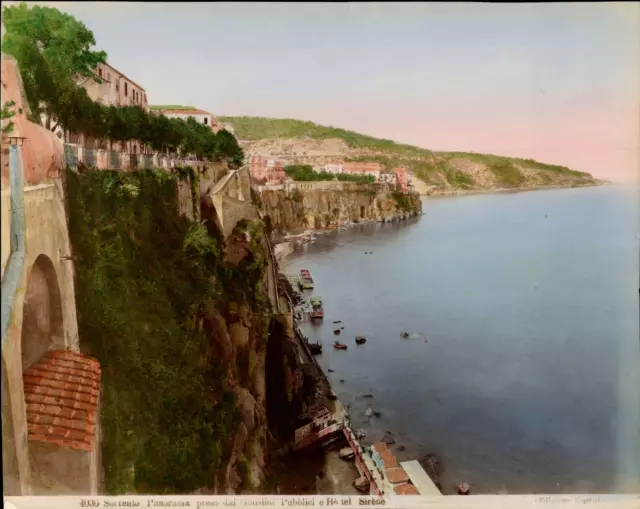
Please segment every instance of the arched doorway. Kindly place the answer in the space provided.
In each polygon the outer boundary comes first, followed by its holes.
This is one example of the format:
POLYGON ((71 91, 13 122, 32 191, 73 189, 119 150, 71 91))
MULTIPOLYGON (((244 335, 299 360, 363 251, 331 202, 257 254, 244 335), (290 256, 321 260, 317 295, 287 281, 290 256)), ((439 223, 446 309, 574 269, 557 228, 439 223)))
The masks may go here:
POLYGON ((34 263, 28 276, 27 289, 24 301, 21 340, 22 370, 24 371, 41 359, 54 343, 60 342, 63 337, 63 326, 61 298, 55 270, 52 262, 46 255, 39 255, 34 263))

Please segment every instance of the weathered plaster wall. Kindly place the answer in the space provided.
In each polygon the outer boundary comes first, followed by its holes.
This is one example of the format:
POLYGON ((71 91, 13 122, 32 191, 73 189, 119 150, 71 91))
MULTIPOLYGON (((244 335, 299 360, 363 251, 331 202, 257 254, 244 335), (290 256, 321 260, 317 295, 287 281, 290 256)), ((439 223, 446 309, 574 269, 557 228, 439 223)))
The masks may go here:
MULTIPOLYGON (((46 317, 41 310, 35 321, 36 341, 39 346, 34 349, 39 352, 46 341, 49 348, 68 349, 78 351, 79 347, 72 262, 62 257, 71 255, 61 183, 59 179, 54 182, 26 187, 24 197, 26 228, 26 260, 19 291, 12 313, 8 335, 3 345, 2 354, 11 406, 10 418, 13 426, 13 441, 16 447, 15 456, 22 486, 22 494, 30 493, 30 465, 28 457, 27 432, 22 372, 23 364, 22 342, 23 338, 23 315, 25 311, 25 301, 29 294, 36 299, 35 303, 27 304, 27 313, 31 313, 38 305, 46 302, 50 309, 46 317), (49 260, 59 292, 59 302, 51 302, 52 295, 46 293, 48 282, 40 267, 32 268, 40 255, 49 260), (52 311, 59 308, 61 322, 59 326, 47 320, 53 316, 52 311), (51 334, 48 342, 45 337, 46 329, 51 334), (29 283, 29 278, 33 274, 34 282, 29 283)), ((10 252, 10 198, 9 189, 2 189, 2 233, 1 256, 3 274, 10 252)), ((31 335, 34 327, 27 324, 26 334, 31 335)), ((3 426, 3 442, 8 439, 3 426)), ((32 337, 25 337, 25 341, 33 341, 32 337)))

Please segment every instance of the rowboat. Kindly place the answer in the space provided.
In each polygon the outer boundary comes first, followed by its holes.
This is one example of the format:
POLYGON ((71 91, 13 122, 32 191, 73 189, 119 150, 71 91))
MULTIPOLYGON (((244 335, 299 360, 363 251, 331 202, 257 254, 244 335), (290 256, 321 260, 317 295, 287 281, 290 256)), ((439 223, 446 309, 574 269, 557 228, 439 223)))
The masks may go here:
POLYGON ((347 349, 347 345, 340 343, 337 341, 335 341, 333 345, 333 347, 337 349, 345 350, 347 349))
POLYGON ((310 301, 312 309, 309 316, 313 319, 323 319, 324 315, 322 298, 320 296, 316 296, 312 298, 311 297, 310 301))
POLYGON ((299 284, 300 288, 304 290, 313 289, 314 287, 314 282, 309 271, 306 269, 301 269, 300 271, 299 284))

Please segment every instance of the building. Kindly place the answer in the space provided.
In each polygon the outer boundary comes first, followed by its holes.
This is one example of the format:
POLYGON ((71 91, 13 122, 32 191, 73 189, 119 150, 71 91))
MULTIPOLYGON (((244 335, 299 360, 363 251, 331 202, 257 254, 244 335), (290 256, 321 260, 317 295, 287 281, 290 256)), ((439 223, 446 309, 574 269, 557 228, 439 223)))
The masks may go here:
POLYGON ((344 163, 340 161, 330 161, 328 162, 322 166, 322 170, 331 173, 336 174, 343 173, 344 169, 344 163))
POLYGON ((249 161, 249 170, 251 179, 255 182, 266 184, 281 184, 285 181, 286 173, 282 162, 272 159, 267 159, 258 155, 252 155, 249 161))
POLYGON ((397 181, 397 185, 400 191, 404 193, 408 192, 410 182, 408 168, 404 167, 393 168, 392 172, 396 175, 397 181))
MULTIPOLYGON (((109 64, 99 64, 95 72, 101 83, 92 78, 79 75, 76 78, 78 85, 83 87, 91 99, 106 106, 124 107, 129 106, 138 106, 148 112, 149 106, 145 89, 109 64)), ((97 140, 88 138, 81 133, 72 133, 59 131, 57 135, 68 143, 78 145, 90 149, 108 149, 107 140, 97 140)), ((117 143, 111 145, 111 150, 120 151, 131 154, 141 154, 145 152, 144 146, 138 140, 130 140, 121 145, 117 143)))
POLYGON ((139 106, 147 111, 149 107, 146 92, 144 88, 107 63, 99 64, 95 71, 102 83, 99 83, 92 78, 82 77, 78 78, 79 85, 85 88, 90 98, 105 105, 121 107, 128 106, 139 106))
POLYGON ((358 175, 369 175, 373 176, 375 180, 379 180, 383 167, 381 164, 373 162, 348 162, 343 164, 343 173, 347 174, 358 175))
POLYGON ((157 106, 153 108, 154 112, 164 115, 169 118, 179 118, 185 120, 192 116, 197 122, 208 126, 216 133, 223 128, 216 118, 212 113, 192 107, 178 108, 157 106))
POLYGON ((389 172, 383 172, 379 174, 378 182, 390 184, 395 187, 397 184, 397 177, 395 173, 389 172))

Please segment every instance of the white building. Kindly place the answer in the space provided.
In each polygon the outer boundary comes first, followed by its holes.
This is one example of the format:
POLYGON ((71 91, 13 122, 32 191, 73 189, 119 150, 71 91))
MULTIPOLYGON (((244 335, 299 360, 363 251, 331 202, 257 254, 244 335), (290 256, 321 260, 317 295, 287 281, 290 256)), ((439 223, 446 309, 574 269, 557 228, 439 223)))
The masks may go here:
POLYGON ((195 108, 185 108, 181 109, 175 108, 168 108, 156 107, 152 110, 169 118, 179 118, 185 120, 192 116, 197 122, 208 126, 215 132, 221 131, 221 126, 213 114, 209 112, 195 108))
POLYGON ((333 162, 326 163, 322 168, 324 171, 335 174, 343 173, 344 171, 344 163, 337 161, 331 161, 333 162))
POLYGON ((392 184, 393 185, 397 185, 397 178, 396 174, 392 173, 380 173, 377 181, 379 182, 392 184))

